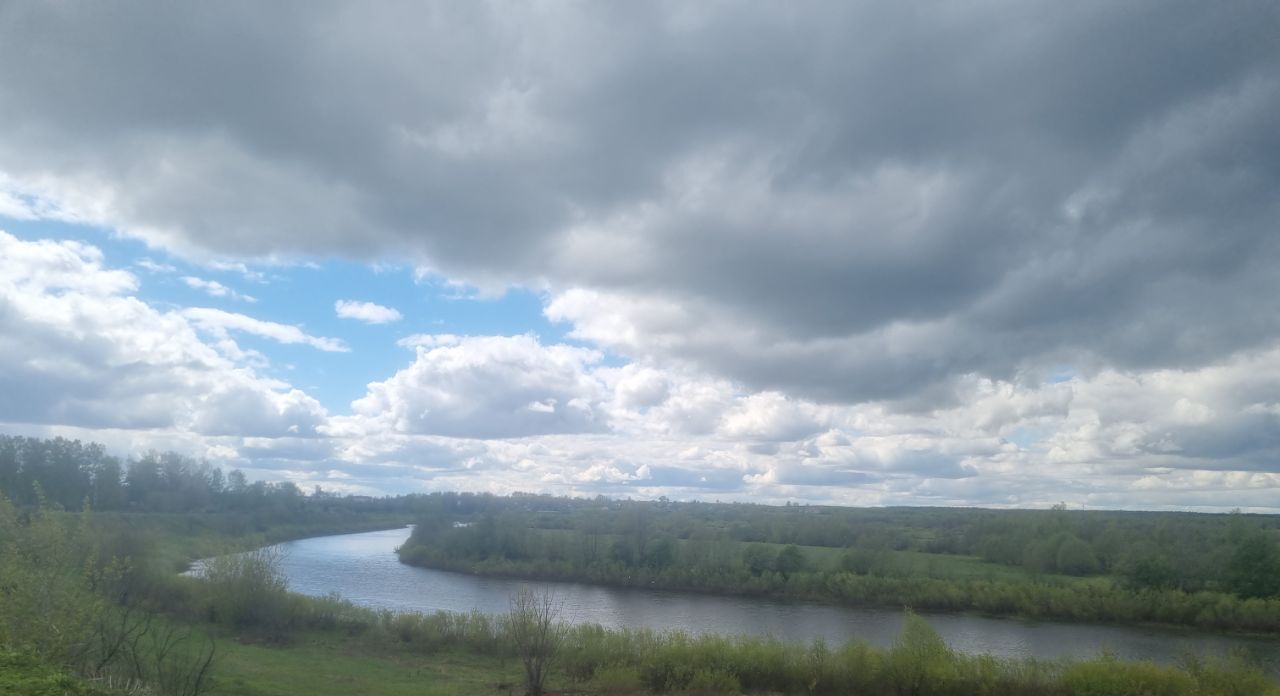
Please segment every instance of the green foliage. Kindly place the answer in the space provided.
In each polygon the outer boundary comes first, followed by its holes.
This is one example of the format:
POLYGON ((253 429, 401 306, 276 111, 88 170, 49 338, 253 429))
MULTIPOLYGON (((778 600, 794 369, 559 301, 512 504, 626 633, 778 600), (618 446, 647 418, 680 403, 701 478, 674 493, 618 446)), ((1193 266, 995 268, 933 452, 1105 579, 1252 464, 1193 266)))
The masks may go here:
MULTIPOLYGON (((77 673, 181 695, 204 689, 213 651, 193 622, 214 620, 209 630, 239 638, 220 643, 219 656, 235 665, 227 693, 347 693, 374 682, 379 693, 474 693, 502 687, 525 655, 515 623, 478 614, 403 614, 362 609, 336 598, 312 599, 287 594, 271 560, 249 554, 199 579, 174 577, 175 561, 210 553, 219 539, 290 538, 313 531, 343 531, 410 508, 421 512, 421 523, 401 556, 406 561, 489 572, 838 601, 1092 620, 1151 621, 1263 631, 1280 630, 1273 517, 1041 511, 917 510, 720 505, 443 494, 381 502, 298 496, 159 454, 125 466, 77 443, 0 439, 0 487, 18 486, 37 502, 48 477, 51 503, 22 508, 0 501, 0 655, 23 655, 27 666, 0 670, 0 694, 13 692, 12 681, 66 683, 66 694, 86 686, 77 673), (169 491, 213 514, 157 513, 67 514, 87 480, 92 499, 143 510, 171 505, 146 492, 169 491), (397 672, 402 661, 427 671, 463 660, 468 677, 448 689, 432 690, 453 677, 431 671, 432 679, 397 672), (367 670, 357 681, 340 682, 335 665, 367 670), (338 655, 315 641, 369 653, 364 659, 338 655), (1108 572, 1125 581, 1056 574, 1108 572)), ((1245 663, 1189 658, 1179 668, 1105 659, 1059 663, 1005 660, 953 653, 919 617, 909 617, 894 648, 883 651, 856 641, 841 646, 793 645, 760 638, 691 637, 580 626, 567 629, 553 660, 543 661, 542 676, 614 692, 844 694, 1015 694, 1124 693, 1232 695, 1276 693, 1273 681, 1245 663)))
POLYGON ((1246 535, 1238 541, 1229 563, 1227 571, 1227 584, 1230 589, 1242 597, 1268 597, 1280 594, 1280 548, 1274 538, 1265 532, 1258 530, 1246 535))
MULTIPOLYGON (((841 646, 791 644, 761 638, 660 634, 645 630, 607 630, 595 625, 569 628, 550 678, 562 692, 635 696, 652 693, 702 693, 797 694, 835 696, 912 693, 964 696, 1067 696, 1078 693, 1135 694, 1172 693, 1205 696, 1276 696, 1277 685, 1256 668, 1232 660, 1192 660, 1178 667, 1123 662, 1107 657, 1082 661, 1007 660, 959 654, 940 646, 928 625, 908 623, 896 647, 885 651, 855 640, 841 646)), ((353 693, 454 694, 501 693, 518 684, 520 664, 503 623, 483 617, 477 622, 463 615, 402 615, 357 608, 329 599, 308 599, 297 615, 304 637, 285 648, 230 642, 224 647, 219 668, 228 694, 342 694, 353 693), (318 632, 318 617, 335 611, 344 616, 337 626, 318 632), (410 640, 401 640, 393 626, 412 626, 410 640), (400 616, 415 617, 402 625, 400 616)))
POLYGON ((1146 549, 1134 557, 1125 561, 1121 568, 1122 575, 1129 586, 1135 589, 1169 590, 1180 586, 1178 569, 1166 556, 1156 550, 1146 549))
POLYGON ((675 543, 670 537, 658 537, 645 544, 644 565, 655 570, 663 570, 670 566, 675 560, 675 543))
POLYGON ((103 578, 103 573, 90 559, 86 518, 57 516, 42 506, 26 512, 24 524, 13 505, 0 496, 0 592, 3 596, 3 610, 0 614, 0 647, 16 648, 42 657, 55 664, 81 666, 87 659, 94 646, 90 636, 95 619, 107 609, 107 599, 91 591, 103 578))
POLYGON ((691 696, 736 696, 741 693, 741 686, 736 676, 726 671, 715 669, 704 669, 694 671, 686 686, 677 692, 691 696))
POLYGON ((1063 670, 1061 680, 1063 685, 1070 693, 1082 696, 1111 696, 1117 694, 1129 694, 1145 696, 1189 696, 1198 692, 1196 682, 1192 676, 1184 672, 1173 670, 1149 663, 1122 663, 1111 657, 1104 657, 1100 659, 1068 665, 1063 670))
POLYGON ((1236 654, 1226 656, 1212 655, 1207 657, 1199 656, 1193 653, 1186 653, 1180 661, 1180 668, 1192 677, 1196 685, 1197 693, 1218 696, 1248 696, 1252 694, 1274 693, 1277 687, 1274 681, 1266 676, 1258 667, 1249 664, 1244 655, 1236 654))
POLYGON ((596 670, 590 681, 590 687, 593 692, 605 696, 614 696, 639 693, 644 690, 639 671, 636 667, 625 665, 606 665, 596 670))
POLYGON ((797 546, 793 544, 789 544, 779 551, 774 563, 774 566, 778 572, 785 576, 803 570, 806 565, 805 557, 797 546))
POLYGON ((20 506, 48 505, 51 509, 78 510, 87 502, 94 510, 178 513, 232 511, 254 516, 259 526, 337 508, 350 511, 381 512, 407 508, 413 497, 390 500, 339 498, 322 492, 306 498, 294 483, 248 482, 241 471, 225 474, 215 466, 173 452, 151 453, 129 462, 107 455, 103 445, 59 438, 45 439, 0 435, 0 492, 20 506))
POLYGON ((1268 518, 1157 513, 1086 513, 1063 510, 1009 511, 907 509, 873 510, 579 500, 533 496, 500 497, 462 494, 435 494, 422 498, 423 520, 399 553, 405 563, 467 572, 730 594, 764 595, 835 603, 907 606, 933 611, 977 611, 990 614, 1092 621, 1145 622, 1280 633, 1280 558, 1268 518), (835 546, 803 545, 795 540, 823 541, 835 546), (959 554, 966 551, 985 554, 989 560, 959 554), (1108 567, 1113 577, 1095 575, 1108 567))
POLYGON ((937 692, 941 685, 953 679, 955 656, 942 639, 927 623, 913 612, 907 611, 903 630, 887 657, 886 670, 895 692, 901 696, 916 696, 937 692))
POLYGON ((820 642, 805 646, 756 637, 690 636, 676 633, 658 634, 644 630, 609 631, 591 625, 572 628, 562 649, 565 676, 590 687, 589 693, 629 694, 648 693, 767 693, 841 696, 850 694, 987 695, 1065 696, 1077 694, 1164 694, 1222 696, 1277 694, 1277 685, 1256 668, 1237 660, 1189 658, 1181 667, 1125 662, 1107 656, 1081 661, 1002 660, 986 656, 970 656, 951 651, 924 620, 910 613, 899 638, 890 650, 881 650, 855 640, 833 649, 820 642))
POLYGON ((1090 575, 1099 571, 1100 565, 1092 546, 1075 535, 1065 534, 1058 544, 1055 559, 1055 570, 1060 573, 1071 575, 1090 575))
MULTIPOLYGON (((43 505, 19 515, 8 501, 0 497, 0 626, 0 650, 21 653, 46 664, 87 677, 149 689, 172 696, 194 696, 209 687, 214 651, 208 642, 191 640, 190 631, 161 622, 150 612, 129 601, 124 561, 99 555, 99 530, 90 512, 75 516, 60 514, 43 505)), ((59 676, 49 683, 51 689, 60 688, 59 676)), ((29 683, 22 688, 37 688, 29 683)))
POLYGON ((105 696, 122 695, 127 692, 99 687, 82 678, 51 667, 45 662, 31 655, 0 650, 0 694, 16 696, 105 696))
POLYGON ((208 619, 238 630, 257 629, 266 637, 273 640, 282 640, 289 621, 289 613, 292 599, 287 590, 287 584, 279 569, 280 555, 276 547, 265 547, 251 551, 217 556, 204 562, 197 572, 205 584, 205 609, 208 619))

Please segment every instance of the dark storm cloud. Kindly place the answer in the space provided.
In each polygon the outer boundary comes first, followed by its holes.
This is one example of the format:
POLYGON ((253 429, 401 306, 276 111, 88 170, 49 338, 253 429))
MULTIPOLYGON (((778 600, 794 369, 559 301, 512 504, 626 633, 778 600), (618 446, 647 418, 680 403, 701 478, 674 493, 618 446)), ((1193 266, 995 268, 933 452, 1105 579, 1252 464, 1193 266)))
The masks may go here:
POLYGON ((1280 329, 1280 195, 1280 41, 1280 10, 1273 2, 993 3, 979 5, 886 3, 745 4, 447 5, 326 3, 97 6, 23 3, 0 10, 0 148, 0 184, 186 253, 413 257, 454 278, 590 288, 616 300, 615 314, 637 329, 626 337, 592 330, 592 307, 561 314, 593 339, 627 352, 686 360, 752 385, 832 400, 912 398, 967 372, 1002 378, 1055 365, 1134 367, 1201 365, 1275 340, 1280 329), (688 313, 672 318, 633 309, 650 300, 677 300, 688 313))

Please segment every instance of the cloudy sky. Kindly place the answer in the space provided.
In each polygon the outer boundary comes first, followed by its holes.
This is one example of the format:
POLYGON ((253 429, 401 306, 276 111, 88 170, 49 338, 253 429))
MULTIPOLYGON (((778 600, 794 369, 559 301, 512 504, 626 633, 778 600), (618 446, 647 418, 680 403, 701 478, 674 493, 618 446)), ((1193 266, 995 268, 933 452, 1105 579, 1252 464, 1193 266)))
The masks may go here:
POLYGON ((97 440, 123 455, 170 448, 266 479, 361 493, 474 490, 813 503, 1280 510, 1280 4, 1258 2, 708 2, 632 3, 5 3, 0 20, 0 432, 97 440))

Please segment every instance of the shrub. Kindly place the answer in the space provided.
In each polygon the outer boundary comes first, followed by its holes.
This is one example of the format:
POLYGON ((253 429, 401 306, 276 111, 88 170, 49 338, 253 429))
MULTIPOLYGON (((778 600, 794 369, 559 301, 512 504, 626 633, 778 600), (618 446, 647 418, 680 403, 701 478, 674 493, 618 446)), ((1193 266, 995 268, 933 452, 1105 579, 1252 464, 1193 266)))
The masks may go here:
POLYGON ((741 688, 737 678, 732 674, 724 671, 712 669, 700 669, 694 672, 686 688, 681 692, 690 696, 714 696, 735 695, 741 693, 741 688))
POLYGON ((1185 672, 1144 662, 1122 662, 1112 656, 1104 656, 1099 658, 1067 665, 1062 672, 1060 684, 1065 691, 1076 696, 1110 696, 1116 694, 1131 694, 1145 696, 1189 696, 1199 693, 1195 680, 1185 672))
POLYGON ((618 696, 642 693, 644 689, 638 669, 633 666, 621 665, 609 665, 597 669, 591 680, 590 684, 594 693, 610 696, 618 696))
POLYGON ((271 546, 248 552, 223 555, 207 560, 197 572, 205 584, 207 616, 211 621, 224 624, 238 630, 257 629, 264 632, 264 636, 273 640, 282 640, 287 632, 291 611, 291 600, 286 583, 279 569, 280 551, 271 546))
POLYGON ((940 686, 950 680, 954 671, 955 656, 939 635, 922 618, 908 610, 902 633, 888 654, 887 667, 894 690, 902 696, 916 696, 940 691, 940 686))

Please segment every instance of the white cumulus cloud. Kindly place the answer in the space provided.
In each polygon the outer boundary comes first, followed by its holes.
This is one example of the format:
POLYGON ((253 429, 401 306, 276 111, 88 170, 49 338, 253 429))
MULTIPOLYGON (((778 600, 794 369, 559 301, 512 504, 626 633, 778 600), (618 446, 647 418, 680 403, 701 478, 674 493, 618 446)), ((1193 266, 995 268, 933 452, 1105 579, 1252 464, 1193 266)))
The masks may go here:
POLYGON ((160 311, 132 295, 137 281, 128 273, 103 267, 100 250, 77 242, 22 241, 0 231, 0 422, 46 426, 148 430, 176 433, 178 438, 197 436, 313 436, 328 415, 320 404, 304 393, 226 357, 226 352, 201 340, 192 319, 183 310, 160 311))
POLYGON ((338 300, 335 304, 335 310, 338 317, 357 320, 371 324, 383 324, 397 321, 402 318, 402 314, 396 309, 369 302, 346 300, 338 300))
MULTIPOLYGON (((190 276, 185 276, 181 279, 187 286, 193 289, 200 290, 213 297, 225 298, 252 303, 257 302, 256 298, 239 292, 216 281, 190 276)), ((150 266, 145 266, 150 269, 150 266)))
POLYGON ((589 366, 602 359, 597 351, 563 345, 544 345, 532 335, 461 337, 430 346, 420 340, 414 362, 385 381, 369 384, 367 395, 352 404, 354 418, 372 420, 390 432, 477 438, 503 438, 552 433, 603 431, 606 425, 600 403, 604 396, 600 383, 589 374, 589 366))

